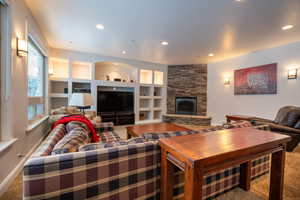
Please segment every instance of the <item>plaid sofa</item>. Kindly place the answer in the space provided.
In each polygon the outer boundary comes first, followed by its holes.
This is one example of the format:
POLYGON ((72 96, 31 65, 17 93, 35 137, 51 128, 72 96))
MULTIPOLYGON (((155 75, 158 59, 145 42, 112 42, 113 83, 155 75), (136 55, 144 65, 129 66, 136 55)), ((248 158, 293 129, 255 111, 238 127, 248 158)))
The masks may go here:
MULTIPOLYGON (((62 199, 66 200, 71 199, 77 200, 82 199, 99 199, 104 200, 159 199, 160 187, 160 149, 157 143, 159 138, 191 134, 199 134, 206 132, 228 128, 224 126, 198 132, 194 131, 176 132, 170 132, 163 134, 150 133, 146 134, 135 142, 124 142, 119 145, 92 150, 90 145, 88 150, 72 153, 51 156, 35 157, 28 160, 24 167, 23 185, 23 199, 53 199, 57 200, 62 199)), ((225 192, 235 187, 239 184, 239 166, 234 166, 216 173, 206 175, 204 180, 203 195, 202 199, 212 199, 225 192)), ((256 159, 252 163, 252 179, 269 172, 269 156, 264 156, 256 159)), ((174 192, 174 199, 182 199, 184 181, 183 172, 178 169, 176 173, 174 192)), ((267 130, 267 126, 253 127, 255 128, 267 130)), ((232 128, 240 128, 238 127, 229 127, 232 128)))

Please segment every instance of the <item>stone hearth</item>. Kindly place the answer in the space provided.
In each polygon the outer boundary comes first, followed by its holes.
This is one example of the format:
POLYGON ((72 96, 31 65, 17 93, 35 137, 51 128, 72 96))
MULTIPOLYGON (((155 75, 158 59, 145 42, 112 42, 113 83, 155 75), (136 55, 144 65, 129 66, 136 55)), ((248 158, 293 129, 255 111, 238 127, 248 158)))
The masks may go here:
POLYGON ((167 114, 163 116, 163 121, 166 122, 182 124, 192 125, 209 126, 211 125, 211 117, 206 116, 192 115, 183 115, 171 114, 167 114))

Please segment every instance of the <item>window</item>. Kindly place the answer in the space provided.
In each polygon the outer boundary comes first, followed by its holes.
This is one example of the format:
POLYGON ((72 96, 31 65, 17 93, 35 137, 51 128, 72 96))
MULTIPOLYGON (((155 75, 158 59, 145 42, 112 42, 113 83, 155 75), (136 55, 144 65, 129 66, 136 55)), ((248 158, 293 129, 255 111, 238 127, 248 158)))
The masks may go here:
POLYGON ((0 0, 0 57, 0 67, 1 65, 0 72, 0 131, 1 129, 0 138, 1 141, 9 141, 12 137, 10 133, 9 127, 9 123, 7 121, 7 113, 10 113, 9 106, 10 88, 11 82, 10 84, 11 78, 11 26, 10 7, 2 0, 0 0))
POLYGON ((44 116, 45 112, 45 57, 39 49, 31 39, 29 39, 28 46, 28 95, 29 99, 28 112, 28 117, 29 123, 30 123, 44 116))

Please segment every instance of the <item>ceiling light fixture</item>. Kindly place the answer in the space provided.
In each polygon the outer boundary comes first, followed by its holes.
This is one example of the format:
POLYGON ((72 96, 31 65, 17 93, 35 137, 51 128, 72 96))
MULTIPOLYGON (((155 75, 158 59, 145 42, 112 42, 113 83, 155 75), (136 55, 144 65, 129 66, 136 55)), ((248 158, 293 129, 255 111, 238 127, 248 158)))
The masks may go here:
POLYGON ((96 27, 97 29, 102 30, 104 29, 104 25, 102 24, 97 24, 96 27))
POLYGON ((283 30, 288 30, 293 28, 293 25, 285 25, 287 26, 283 26, 282 29, 283 30))
POLYGON ((214 55, 215 54, 212 53, 208 54, 208 56, 213 57, 214 55))
POLYGON ((163 41, 162 40, 161 45, 166 46, 169 44, 167 41, 163 41))
POLYGON ((126 51, 124 50, 123 49, 122 54, 126 54, 126 51))

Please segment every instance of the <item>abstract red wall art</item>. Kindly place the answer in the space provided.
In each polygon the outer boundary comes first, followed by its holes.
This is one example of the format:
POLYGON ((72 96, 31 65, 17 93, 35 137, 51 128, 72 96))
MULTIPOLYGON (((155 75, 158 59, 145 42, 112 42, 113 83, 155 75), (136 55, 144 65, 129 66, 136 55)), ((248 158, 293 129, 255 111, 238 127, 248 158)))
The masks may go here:
POLYGON ((255 67, 247 68, 236 70, 234 72, 234 94, 237 95, 241 95, 262 94, 276 94, 277 92, 277 63, 271 63, 273 64, 269 64, 255 67))

